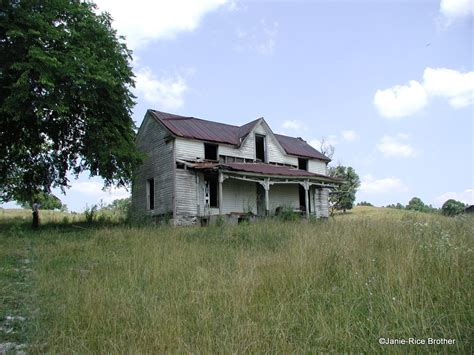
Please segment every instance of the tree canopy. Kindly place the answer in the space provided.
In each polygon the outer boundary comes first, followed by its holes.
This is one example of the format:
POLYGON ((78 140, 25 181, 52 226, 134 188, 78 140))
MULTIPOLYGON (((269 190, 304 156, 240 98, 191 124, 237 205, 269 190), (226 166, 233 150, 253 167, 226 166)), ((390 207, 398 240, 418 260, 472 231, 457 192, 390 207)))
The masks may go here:
POLYGON ((106 185, 126 185, 130 180, 134 169, 141 162, 141 157, 134 144, 135 134, 131 111, 134 105, 134 97, 130 91, 134 84, 132 69, 130 65, 131 53, 110 25, 112 20, 108 13, 96 14, 92 3, 72 0, 45 0, 41 1, 11 0, 2 3, 0 12, 0 201, 29 201, 41 191, 48 194, 53 186, 64 190, 68 185, 68 172, 77 177, 82 171, 89 171, 92 176, 102 176, 106 185))
POLYGON ((355 171, 352 167, 346 167, 341 165, 337 165, 339 166, 329 168, 329 176, 336 177, 344 179, 344 183, 339 186, 330 192, 329 201, 331 212, 332 213, 336 210, 343 210, 344 212, 352 208, 356 198, 356 194, 357 190, 360 185, 360 181, 359 177, 355 171))
POLYGON ((452 199, 449 199, 443 204, 441 210, 442 210, 442 214, 448 216, 454 216, 463 213, 466 206, 463 202, 452 199))

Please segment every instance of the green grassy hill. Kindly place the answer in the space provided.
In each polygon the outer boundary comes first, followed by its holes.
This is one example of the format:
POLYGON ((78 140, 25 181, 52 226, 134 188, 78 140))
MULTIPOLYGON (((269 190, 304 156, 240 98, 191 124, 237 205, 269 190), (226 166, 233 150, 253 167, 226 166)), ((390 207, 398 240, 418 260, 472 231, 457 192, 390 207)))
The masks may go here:
POLYGON ((454 218, 382 208, 358 207, 344 215, 339 215, 327 221, 284 222, 269 220, 250 225, 177 228, 163 227, 91 226, 62 223, 63 215, 37 232, 28 230, 29 220, 18 219, 13 223, 7 210, 2 213, 0 245, 0 326, 8 331, 0 331, 0 343, 13 342, 26 345, 29 352, 71 353, 150 353, 201 352, 205 353, 350 351, 357 352, 471 352, 473 321, 472 293, 474 221, 470 217, 454 218), (440 338, 455 339, 454 345, 429 345, 385 346, 379 344, 379 337, 397 339, 417 339, 440 338))

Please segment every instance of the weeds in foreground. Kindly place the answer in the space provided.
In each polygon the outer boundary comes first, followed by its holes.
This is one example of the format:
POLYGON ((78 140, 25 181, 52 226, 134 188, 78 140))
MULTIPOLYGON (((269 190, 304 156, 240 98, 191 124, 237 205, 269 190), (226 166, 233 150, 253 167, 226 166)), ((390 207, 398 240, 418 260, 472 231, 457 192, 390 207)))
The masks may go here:
POLYGON ((408 213, 385 214, 377 212, 373 214, 348 214, 325 222, 281 221, 276 220, 233 226, 224 224, 205 228, 135 227, 102 227, 98 229, 46 229, 34 235, 16 235, 15 231, 0 239, 2 246, 31 241, 35 256, 31 267, 35 276, 33 284, 39 314, 31 320, 31 351, 56 353, 81 352, 136 352, 140 353, 173 352, 327 352, 332 351, 372 352, 390 351, 469 352, 472 348, 472 272, 474 224, 472 218, 457 219, 408 213), (443 338, 456 339, 455 345, 385 347, 378 344, 379 337, 394 338, 443 338))

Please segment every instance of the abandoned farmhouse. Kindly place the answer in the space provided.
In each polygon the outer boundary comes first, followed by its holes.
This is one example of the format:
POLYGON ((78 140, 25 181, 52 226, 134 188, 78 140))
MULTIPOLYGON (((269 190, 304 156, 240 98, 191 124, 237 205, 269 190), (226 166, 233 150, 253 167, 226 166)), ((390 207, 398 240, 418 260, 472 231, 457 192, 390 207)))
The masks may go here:
POLYGON ((233 222, 277 214, 284 209, 291 209, 307 216, 328 217, 328 191, 341 181, 327 176, 327 165, 330 160, 302 139, 273 133, 264 119, 260 118, 240 127, 191 117, 186 117, 152 110, 148 110, 138 132, 137 141, 138 148, 147 155, 136 175, 132 188, 133 211, 158 219, 168 217, 175 225, 206 224, 219 216, 233 222))

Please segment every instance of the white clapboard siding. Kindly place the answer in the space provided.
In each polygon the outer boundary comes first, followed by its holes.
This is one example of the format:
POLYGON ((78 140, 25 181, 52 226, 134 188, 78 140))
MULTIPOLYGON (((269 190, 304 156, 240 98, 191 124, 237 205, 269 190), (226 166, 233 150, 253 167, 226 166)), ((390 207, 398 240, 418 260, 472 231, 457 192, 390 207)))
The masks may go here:
POLYGON ((308 162, 308 171, 314 173, 326 175, 326 163, 323 161, 322 161, 315 159, 309 159, 308 162))
POLYGON ((297 184, 275 184, 271 186, 269 192, 269 197, 270 213, 274 214, 277 207, 299 209, 299 189, 297 184))
POLYGON ((204 144, 202 141, 180 138, 176 138, 175 147, 176 145, 176 158, 179 159, 189 160, 204 159, 204 144))
POLYGON ((232 213, 230 212, 246 213, 251 212, 255 214, 257 213, 257 190, 256 183, 234 179, 226 179, 223 184, 223 213, 232 213))
POLYGON ((316 217, 329 217, 329 208, 328 201, 329 193, 329 189, 323 188, 324 189, 318 188, 315 191, 315 201, 316 213, 316 217))
POLYGON ((158 215, 173 212, 173 195, 174 185, 173 173, 174 169, 173 152, 173 139, 166 139, 168 136, 167 132, 162 125, 149 115, 147 115, 140 130, 137 142, 137 146, 140 151, 147 155, 143 163, 136 173, 132 187, 132 204, 133 212, 152 215, 158 215), (147 180, 152 178, 155 180, 154 192, 155 190, 155 209, 151 211, 147 209, 147 180))
POLYGON ((196 176, 194 172, 189 170, 180 169, 176 169, 176 197, 175 201, 176 207, 176 216, 194 216, 198 215, 197 206, 197 193, 198 195, 196 180, 196 176))

